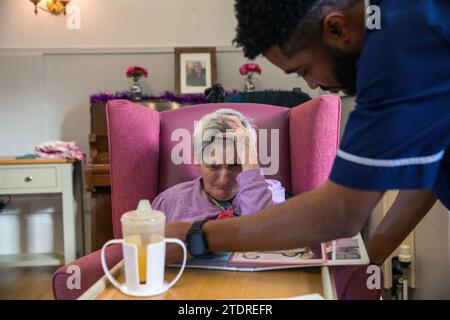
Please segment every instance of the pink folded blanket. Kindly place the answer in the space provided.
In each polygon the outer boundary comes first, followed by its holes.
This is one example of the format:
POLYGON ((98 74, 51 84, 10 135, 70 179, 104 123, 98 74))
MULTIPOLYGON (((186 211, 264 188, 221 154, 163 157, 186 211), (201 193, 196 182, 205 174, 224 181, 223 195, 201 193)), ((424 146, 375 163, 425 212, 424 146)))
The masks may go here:
POLYGON ((35 153, 37 157, 47 159, 72 159, 83 160, 84 156, 83 152, 79 149, 75 142, 67 142, 55 140, 56 141, 49 141, 41 144, 35 147, 35 153))

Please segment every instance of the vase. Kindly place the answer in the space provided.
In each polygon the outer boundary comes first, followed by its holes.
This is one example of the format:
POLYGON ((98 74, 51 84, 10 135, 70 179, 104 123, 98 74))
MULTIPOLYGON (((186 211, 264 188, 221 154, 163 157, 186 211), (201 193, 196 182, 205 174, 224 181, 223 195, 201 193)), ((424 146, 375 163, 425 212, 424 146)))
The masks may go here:
POLYGON ((142 88, 139 83, 139 77, 133 77, 133 82, 131 87, 130 90, 131 95, 133 100, 142 100, 143 93, 142 88))
POLYGON ((255 91, 255 86, 252 80, 252 76, 253 75, 249 74, 246 79, 244 87, 244 91, 247 92, 251 92, 255 91))

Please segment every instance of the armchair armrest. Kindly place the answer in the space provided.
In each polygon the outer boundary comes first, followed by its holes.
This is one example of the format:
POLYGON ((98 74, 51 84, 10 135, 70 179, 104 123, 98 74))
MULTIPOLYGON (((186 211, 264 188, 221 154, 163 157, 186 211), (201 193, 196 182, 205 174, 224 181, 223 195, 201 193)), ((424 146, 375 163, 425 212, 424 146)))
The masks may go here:
MULTIPOLYGON (((98 250, 81 258, 76 260, 69 264, 58 269, 53 275, 52 279, 53 295, 56 300, 73 300, 79 297, 104 275, 100 260, 100 250, 98 250), (79 281, 80 287, 71 289, 69 285, 77 283, 73 277, 77 275, 75 273, 70 267, 72 266, 78 266, 80 273, 80 277, 79 281)), ((122 245, 111 245, 106 251, 105 256, 107 264, 110 269, 122 260, 122 245)))
MULTIPOLYGON (((379 289, 368 289, 367 283, 371 274, 366 272, 369 265, 361 265, 357 266, 336 266, 331 269, 334 278, 338 300, 379 300, 382 292, 381 288, 379 289)), ((383 275, 381 271, 380 276, 380 285, 383 285, 383 275)))

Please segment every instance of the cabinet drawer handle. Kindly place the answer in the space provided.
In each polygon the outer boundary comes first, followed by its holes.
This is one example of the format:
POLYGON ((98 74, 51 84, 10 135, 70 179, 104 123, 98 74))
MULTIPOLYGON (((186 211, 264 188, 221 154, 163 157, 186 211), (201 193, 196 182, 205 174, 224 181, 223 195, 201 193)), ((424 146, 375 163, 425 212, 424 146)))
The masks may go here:
POLYGON ((33 179, 33 177, 32 176, 28 176, 24 179, 26 183, 27 182, 31 182, 33 179))

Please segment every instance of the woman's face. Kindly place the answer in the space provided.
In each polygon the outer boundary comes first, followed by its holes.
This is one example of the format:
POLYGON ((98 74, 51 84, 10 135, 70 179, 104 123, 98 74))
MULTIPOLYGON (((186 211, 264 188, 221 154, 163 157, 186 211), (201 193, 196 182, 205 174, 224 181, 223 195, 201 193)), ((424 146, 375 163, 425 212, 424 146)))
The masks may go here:
POLYGON ((234 144, 227 144, 226 146, 214 145, 208 150, 208 154, 203 153, 204 161, 199 165, 197 165, 198 170, 200 171, 203 179, 204 190, 216 199, 224 201, 232 199, 240 190, 236 181, 236 177, 242 170, 241 164, 237 164, 237 153, 234 144), (218 148, 222 148, 222 156, 216 152, 218 148))

